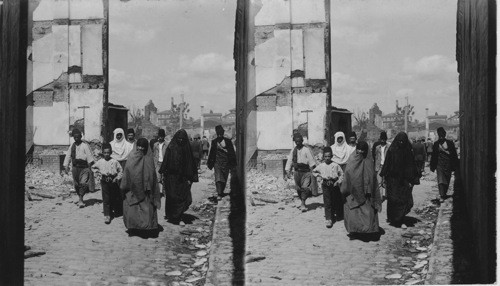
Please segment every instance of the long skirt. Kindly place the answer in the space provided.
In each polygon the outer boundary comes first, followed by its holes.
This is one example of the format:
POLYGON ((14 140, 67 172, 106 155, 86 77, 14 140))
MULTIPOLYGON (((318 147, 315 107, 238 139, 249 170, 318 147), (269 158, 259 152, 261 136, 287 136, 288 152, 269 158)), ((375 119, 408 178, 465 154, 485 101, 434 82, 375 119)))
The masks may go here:
POLYGON ((130 191, 125 194, 125 198, 123 202, 123 218, 126 229, 145 230, 154 230, 158 229, 158 222, 157 211, 153 199, 150 194, 146 195, 145 199, 138 203, 130 205, 131 198, 132 194, 130 191))
POLYGON ((412 188, 407 180, 401 180, 397 178, 386 177, 387 207, 387 217, 389 222, 396 223, 401 223, 406 214, 408 214, 413 206, 412 188))
POLYGON ((187 211, 192 202, 191 185, 186 180, 181 178, 179 175, 167 174, 164 179, 165 205, 165 214, 167 218, 176 219, 180 219, 183 213, 187 211))
POLYGON ((444 165, 438 164, 436 169, 437 173, 437 178, 438 184, 442 184, 449 185, 451 178, 452 172, 450 167, 449 164, 442 164, 444 165))
POLYGON ((379 229, 378 214, 376 209, 372 207, 371 199, 367 199, 364 204, 359 206, 354 200, 353 196, 349 195, 346 199, 346 203, 344 205, 344 222, 346 229, 349 233, 378 233, 379 229))

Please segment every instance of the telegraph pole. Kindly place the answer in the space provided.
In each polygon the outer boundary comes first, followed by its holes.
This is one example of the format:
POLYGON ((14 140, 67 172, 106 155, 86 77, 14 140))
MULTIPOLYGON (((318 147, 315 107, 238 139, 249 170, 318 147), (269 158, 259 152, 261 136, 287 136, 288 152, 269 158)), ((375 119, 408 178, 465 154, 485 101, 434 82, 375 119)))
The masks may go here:
MULTIPOLYGON (((88 106, 80 106, 76 108, 81 109, 83 109, 83 126, 85 129, 85 109, 91 108, 88 106)), ((84 134, 83 138, 85 138, 85 133, 87 132, 83 132, 83 136, 84 134)))
POLYGON ((180 129, 182 129, 183 125, 183 121, 184 105, 184 94, 181 94, 180 112, 180 129))
POLYGON ((408 110, 409 106, 408 99, 408 95, 406 98, 406 104, 404 108, 404 119, 405 133, 409 134, 408 133, 408 110))

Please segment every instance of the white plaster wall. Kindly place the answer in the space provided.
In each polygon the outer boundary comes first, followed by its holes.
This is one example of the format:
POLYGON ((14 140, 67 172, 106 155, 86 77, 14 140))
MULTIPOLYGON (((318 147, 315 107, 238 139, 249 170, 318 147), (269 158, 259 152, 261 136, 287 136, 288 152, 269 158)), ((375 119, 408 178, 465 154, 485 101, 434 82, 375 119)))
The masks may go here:
POLYGON ((301 124, 307 122, 306 112, 305 114, 300 111, 309 110, 314 110, 308 114, 308 131, 309 136, 307 139, 307 143, 312 145, 319 144, 324 144, 324 122, 326 114, 326 93, 315 93, 311 94, 293 94, 293 128, 296 129, 301 124))
MULTIPOLYGON (((255 26, 273 25, 281 23, 290 23, 290 0, 262 0, 262 7, 255 17, 255 26)), ((257 1, 253 1, 254 3, 257 1)))
POLYGON ((54 49, 54 38, 52 33, 32 42, 33 51, 32 49, 33 68, 33 91, 53 81, 53 68, 52 61, 54 49))
POLYGON ((52 75, 54 80, 59 78, 61 74, 68 71, 68 33, 69 27, 66 25, 53 25, 52 30, 54 45, 54 49, 52 57, 52 75))
POLYGON ((33 21, 40 21, 53 20, 54 16, 54 0, 40 0, 39 4, 33 12, 33 21))
POLYGON ((282 107, 278 106, 275 111, 256 111, 257 131, 257 149, 263 150, 289 149, 293 148, 292 133, 293 130, 292 125, 292 108, 288 106, 282 107))
POLYGON ((82 26, 81 30, 82 46, 81 45, 82 53, 82 73, 85 75, 103 75, 103 71, 102 64, 103 60, 102 47, 102 24, 90 24, 82 26))
POLYGON ((70 19, 100 19, 104 18, 104 11, 103 0, 70 0, 70 19))
POLYGON ((53 12, 53 19, 68 19, 69 15, 69 13, 68 0, 53 0, 52 6, 53 12))
POLYGON ((325 0, 291 0, 291 10, 292 16, 291 23, 294 24, 310 23, 325 22, 326 15, 325 14, 325 0))
MULTIPOLYGON (((88 140, 95 140, 93 139, 101 140, 101 120, 103 105, 103 89, 70 89, 70 124, 73 124, 77 120, 83 118, 83 113, 82 109, 78 109, 79 106, 89 106, 89 108, 85 109, 85 139, 88 140)), ((66 128, 68 129, 69 125, 66 128)))
POLYGON ((310 79, 326 79, 325 62, 325 57, 324 34, 324 28, 312 28, 304 31, 304 43, 305 65, 305 78, 310 79))
POLYGON ((69 144, 69 138, 68 134, 69 124, 69 110, 67 102, 54 102, 52 107, 33 107, 34 144, 39 145, 65 145, 69 144))
POLYGON ((256 84, 256 96, 282 82, 284 78, 290 75, 290 30, 274 30, 274 38, 273 38, 255 47, 256 84))
POLYGON ((301 30, 291 30, 291 62, 292 70, 304 70, 304 59, 303 38, 303 31, 301 30))
POLYGON ((81 66, 81 29, 80 25, 70 25, 69 28, 69 66, 81 66))

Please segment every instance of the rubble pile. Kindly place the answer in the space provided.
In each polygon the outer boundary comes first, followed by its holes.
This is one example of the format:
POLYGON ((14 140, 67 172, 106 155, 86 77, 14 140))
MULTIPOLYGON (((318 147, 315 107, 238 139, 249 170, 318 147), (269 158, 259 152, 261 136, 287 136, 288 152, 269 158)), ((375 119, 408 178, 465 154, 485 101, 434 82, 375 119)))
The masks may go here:
POLYGON ((68 197, 73 188, 73 183, 71 175, 64 172, 57 174, 50 171, 44 170, 30 164, 25 167, 25 190, 27 198, 35 199, 35 197, 52 199, 59 196, 68 197))
POLYGON ((289 154, 267 154, 263 156, 262 155, 261 160, 282 160, 287 159, 287 155, 289 154))
POLYGON ((246 176, 246 180, 247 196, 249 196, 250 201, 254 200, 258 200, 263 202, 272 203, 276 203, 280 201, 293 198, 296 193, 294 187, 294 183, 293 179, 289 179, 277 178, 271 175, 269 175, 253 169, 247 171, 246 176))
POLYGON ((422 207, 414 210, 423 219, 413 227, 405 230, 401 235, 401 240, 396 245, 395 253, 396 257, 390 260, 389 268, 394 272, 384 277, 388 284, 403 284, 408 285, 423 284, 428 271, 430 252, 433 246, 433 235, 438 212, 438 208, 433 203, 428 203, 422 207))

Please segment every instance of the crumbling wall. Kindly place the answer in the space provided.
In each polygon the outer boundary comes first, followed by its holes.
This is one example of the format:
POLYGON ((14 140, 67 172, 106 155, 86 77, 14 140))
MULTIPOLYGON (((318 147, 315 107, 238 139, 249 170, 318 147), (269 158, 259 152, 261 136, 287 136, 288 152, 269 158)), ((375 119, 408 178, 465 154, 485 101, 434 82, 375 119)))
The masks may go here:
POLYGON ((33 143, 37 145, 67 145, 71 142, 68 133, 73 126, 83 129, 85 140, 102 140, 103 108, 107 100, 107 93, 105 89, 107 72, 106 65, 107 20, 105 10, 106 0, 30 0, 29 4, 31 17, 28 56, 28 64, 32 66, 28 71, 28 85, 27 132, 31 134, 33 143))
POLYGON ((305 141, 312 145, 325 144, 325 114, 330 103, 329 80, 330 76, 329 37, 330 22, 329 17, 329 0, 252 0, 250 4, 249 24, 251 28, 249 38, 250 51, 248 57, 250 63, 248 80, 250 85, 254 84, 254 90, 248 94, 249 104, 253 109, 248 116, 248 124, 255 128, 248 130, 248 145, 252 147, 255 141, 255 149, 266 150, 289 149, 293 147, 292 136, 294 130, 307 128, 305 141))

